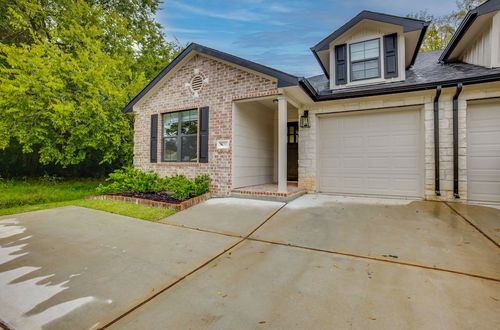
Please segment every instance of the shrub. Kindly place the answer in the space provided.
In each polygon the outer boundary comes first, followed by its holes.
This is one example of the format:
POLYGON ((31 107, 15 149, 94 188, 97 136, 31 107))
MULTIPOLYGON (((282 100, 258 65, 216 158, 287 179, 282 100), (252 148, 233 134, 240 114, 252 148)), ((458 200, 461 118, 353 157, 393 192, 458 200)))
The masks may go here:
POLYGON ((125 192, 139 193, 167 191, 172 197, 181 200, 183 200, 204 194, 210 191, 210 178, 207 174, 196 177, 193 181, 182 174, 164 178, 159 178, 157 174, 152 171, 146 172, 130 167, 125 167, 110 174, 108 179, 105 180, 111 183, 104 185, 100 184, 97 189, 97 193, 103 194, 125 192))
POLYGON ((97 192, 101 194, 124 192, 133 192, 137 193, 154 192, 162 191, 158 175, 152 171, 144 172, 129 166, 122 169, 116 170, 105 180, 112 183, 105 185, 99 185, 97 192))
POLYGON ((195 186, 194 182, 190 180, 185 176, 181 174, 182 175, 176 175, 165 179, 166 181, 165 187, 168 192, 172 193, 172 197, 181 200, 185 200, 194 195, 195 190, 195 186))
POLYGON ((200 176, 199 176, 194 179, 195 189, 195 196, 198 196, 206 193, 210 191, 210 183, 211 181, 209 175, 202 175, 200 176))

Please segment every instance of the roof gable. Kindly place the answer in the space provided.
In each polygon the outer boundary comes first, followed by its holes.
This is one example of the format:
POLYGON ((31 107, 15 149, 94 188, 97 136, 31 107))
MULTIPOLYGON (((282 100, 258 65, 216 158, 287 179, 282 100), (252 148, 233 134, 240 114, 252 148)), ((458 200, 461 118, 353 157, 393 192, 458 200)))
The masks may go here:
POLYGON ((416 19, 397 16, 369 11, 362 11, 348 22, 335 31, 311 48, 312 52, 316 52, 328 49, 331 42, 332 42, 363 20, 372 20, 395 25, 399 25, 403 27, 403 32, 409 32, 423 29, 428 23, 424 21, 416 19))
POLYGON ((500 0, 489 0, 474 9, 470 10, 462 21, 444 50, 439 58, 439 62, 448 62, 453 56, 454 51, 460 43, 471 27, 472 27, 479 17, 494 11, 500 10, 500 0))
POLYGON ((140 100, 172 70, 188 56, 191 52, 196 52, 210 56, 230 63, 277 79, 277 87, 283 87, 294 86, 298 85, 298 77, 289 74, 245 59, 209 48, 195 43, 191 43, 164 69, 136 96, 122 109, 122 112, 129 113, 133 111, 133 106, 140 100))
POLYGON ((357 15, 345 24, 310 49, 319 63, 325 75, 329 78, 329 47, 331 43, 340 38, 347 32, 363 21, 366 20, 401 26, 403 30, 403 34, 410 39, 414 39, 414 41, 408 42, 412 45, 408 49, 412 52, 407 67, 412 66, 419 50, 429 23, 421 20, 410 18, 391 15, 369 11, 362 11, 357 15))

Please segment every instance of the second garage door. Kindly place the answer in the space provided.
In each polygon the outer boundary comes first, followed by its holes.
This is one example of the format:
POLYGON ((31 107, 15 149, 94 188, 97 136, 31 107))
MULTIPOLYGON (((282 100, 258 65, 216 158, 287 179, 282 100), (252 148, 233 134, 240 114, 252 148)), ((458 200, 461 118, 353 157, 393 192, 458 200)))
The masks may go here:
POLYGON ((407 110, 372 111, 346 115, 339 114, 319 118, 318 169, 318 187, 320 192, 368 195, 414 197, 423 197, 423 187, 422 134, 420 113, 419 109, 407 110))
POLYGON ((467 130, 468 152, 467 169, 468 177, 468 200, 492 202, 500 202, 500 102, 493 103, 482 103, 469 105, 467 111, 467 130))

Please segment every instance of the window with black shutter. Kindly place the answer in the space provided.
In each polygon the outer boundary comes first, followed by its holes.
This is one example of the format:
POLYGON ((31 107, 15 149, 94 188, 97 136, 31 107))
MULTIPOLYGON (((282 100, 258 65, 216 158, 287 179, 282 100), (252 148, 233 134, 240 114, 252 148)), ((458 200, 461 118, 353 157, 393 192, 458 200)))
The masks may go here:
POLYGON ((355 81, 380 77, 380 39, 374 39, 361 42, 350 44, 350 80, 355 81))
POLYGON ((398 77, 397 48, 397 34, 393 34, 384 36, 384 72, 384 78, 398 77))
POLYGON ((344 45, 339 45, 335 46, 335 81, 336 85, 346 84, 347 82, 347 48, 346 44, 342 44, 344 45))
POLYGON ((208 145, 209 133, 208 135, 209 129, 209 107, 201 107, 200 110, 200 118, 199 141, 199 162, 204 163, 208 163, 208 145))
POLYGON ((198 160, 197 144, 198 124, 198 111, 195 109, 183 111, 163 114, 163 151, 162 153, 164 162, 197 162, 198 160))
POLYGON ((150 162, 152 163, 156 163, 157 161, 157 156, 158 134, 158 114, 153 114, 154 115, 151 115, 150 125, 151 123, 150 130, 150 162))

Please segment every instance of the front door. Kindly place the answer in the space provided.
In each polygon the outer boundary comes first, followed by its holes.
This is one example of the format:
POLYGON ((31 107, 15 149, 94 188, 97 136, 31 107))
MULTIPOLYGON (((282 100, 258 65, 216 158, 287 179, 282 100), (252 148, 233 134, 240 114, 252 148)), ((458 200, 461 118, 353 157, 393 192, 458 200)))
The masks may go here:
POLYGON ((287 181, 298 181, 298 122, 288 122, 287 129, 287 181))

